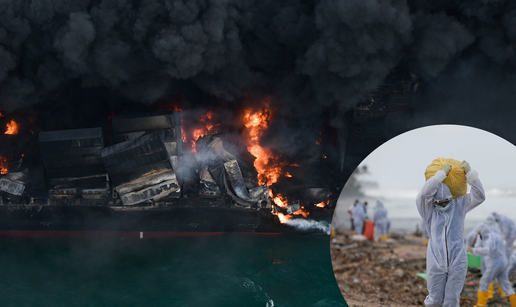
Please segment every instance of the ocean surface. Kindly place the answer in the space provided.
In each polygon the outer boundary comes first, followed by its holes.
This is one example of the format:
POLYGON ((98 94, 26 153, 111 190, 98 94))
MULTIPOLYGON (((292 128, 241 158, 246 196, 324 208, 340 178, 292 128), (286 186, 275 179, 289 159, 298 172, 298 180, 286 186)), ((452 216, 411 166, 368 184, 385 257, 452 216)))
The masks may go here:
MULTIPOLYGON (((421 218, 416 207, 415 199, 419 191, 414 190, 392 191, 385 191, 373 190, 366 193, 366 197, 357 197, 363 201, 368 201, 368 216, 372 219, 375 205, 378 199, 383 202, 388 211, 388 215, 391 220, 391 232, 400 233, 414 233, 417 227, 421 228, 421 218)), ((486 200, 481 204, 466 215, 465 224, 465 232, 466 234, 479 223, 484 221, 488 215, 494 212, 511 217, 516 224, 516 195, 515 191, 505 191, 492 189, 486 191, 486 200)), ((347 210, 356 198, 341 196, 337 205, 335 217, 337 217, 335 223, 342 228, 350 228, 350 219, 347 210)))
POLYGON ((347 306, 337 286, 331 263, 328 236, 294 236, 274 235, 223 234, 210 236, 180 237, 169 239, 141 240, 115 239, 42 239, 0 238, 0 307, 39 306, 75 306, 79 307, 122 306, 183 307, 192 306, 240 306, 281 307, 293 306, 336 307, 347 306))

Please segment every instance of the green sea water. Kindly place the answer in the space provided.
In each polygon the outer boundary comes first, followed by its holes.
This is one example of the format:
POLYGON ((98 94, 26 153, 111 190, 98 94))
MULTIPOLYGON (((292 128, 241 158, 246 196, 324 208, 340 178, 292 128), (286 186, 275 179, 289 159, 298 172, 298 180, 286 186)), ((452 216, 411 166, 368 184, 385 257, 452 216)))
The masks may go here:
POLYGON ((339 290, 334 277, 330 257, 328 236, 304 236, 223 234, 212 236, 180 237, 169 239, 140 240, 132 239, 36 239, 0 238, 0 306, 6 307, 37 306, 75 306, 79 307, 120 306, 128 307, 135 306, 171 307, 176 306, 230 306, 293 307, 303 306, 334 307, 347 306, 339 290))

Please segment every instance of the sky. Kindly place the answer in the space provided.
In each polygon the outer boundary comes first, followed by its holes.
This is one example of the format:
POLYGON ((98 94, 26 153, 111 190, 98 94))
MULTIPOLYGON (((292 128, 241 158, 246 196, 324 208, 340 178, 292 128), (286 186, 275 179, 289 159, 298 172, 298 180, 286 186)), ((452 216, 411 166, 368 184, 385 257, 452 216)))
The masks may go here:
POLYGON ((450 158, 461 161, 465 160, 470 163, 471 168, 477 170, 480 178, 486 190, 499 189, 516 189, 516 146, 496 135, 480 129, 456 125, 437 125, 412 130, 396 137, 383 144, 370 154, 359 166, 367 165, 370 175, 361 176, 363 180, 376 181, 381 191, 419 190, 425 182, 424 172, 426 168, 435 158, 450 158))
MULTIPOLYGON (((513 209, 516 205, 516 146, 496 135, 480 129, 456 125, 437 125, 415 129, 400 135, 388 141, 379 147, 363 160, 359 167, 367 165, 370 174, 358 176, 360 180, 378 183, 378 189, 363 190, 367 194, 362 200, 369 200, 373 207, 378 199, 382 200, 389 212, 389 217, 405 220, 404 225, 394 225, 399 228, 411 231, 415 229, 411 221, 419 219, 419 215, 415 205, 415 199, 425 180, 424 172, 435 158, 450 158, 461 161, 465 160, 469 162, 472 169, 476 169, 486 192, 486 201, 467 215, 465 223, 467 229, 484 220, 487 215, 494 211, 512 218, 516 220, 516 215, 513 209)), ((340 221, 347 221, 346 210, 355 198, 341 194, 337 210, 342 217, 340 221)))

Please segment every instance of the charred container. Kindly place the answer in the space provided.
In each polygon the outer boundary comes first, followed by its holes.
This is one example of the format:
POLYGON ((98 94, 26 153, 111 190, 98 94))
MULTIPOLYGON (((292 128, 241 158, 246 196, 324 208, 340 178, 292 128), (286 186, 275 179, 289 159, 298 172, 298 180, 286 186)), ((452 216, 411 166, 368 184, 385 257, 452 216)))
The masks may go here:
MULTIPOLYGON (((209 234, 227 232, 282 233, 300 233, 297 229, 281 223, 275 214, 279 212, 269 198, 270 186, 258 184, 257 172, 253 165, 254 157, 244 148, 231 153, 225 146, 231 140, 222 134, 204 136, 197 141, 197 155, 182 151, 181 112, 157 112, 112 117, 112 141, 106 144, 103 128, 94 128, 40 132, 37 142, 39 154, 36 162, 26 164, 27 168, 19 167, 8 173, 0 176, 0 235, 21 236, 118 236, 145 238, 192 234, 209 234)), ((327 186, 316 185, 310 186, 288 186, 306 204, 321 200, 333 203, 324 210, 312 209, 314 218, 328 221, 328 211, 335 206, 337 197, 329 193, 327 186)))

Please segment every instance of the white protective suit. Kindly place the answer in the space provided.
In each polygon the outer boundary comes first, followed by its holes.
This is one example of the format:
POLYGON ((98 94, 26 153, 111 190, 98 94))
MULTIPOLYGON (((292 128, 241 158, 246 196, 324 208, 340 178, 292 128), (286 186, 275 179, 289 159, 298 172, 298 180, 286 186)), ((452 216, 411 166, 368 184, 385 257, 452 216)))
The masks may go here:
POLYGON ((423 239, 427 239, 428 238, 428 234, 427 229, 425 225, 425 224, 423 219, 421 223, 422 233, 422 237, 423 239))
POLYGON ((417 207, 429 235, 429 240, 427 250, 427 285, 429 293, 425 300, 425 306, 451 306, 455 307, 459 306, 460 294, 464 284, 467 268, 467 256, 464 241, 464 220, 467 213, 482 203, 485 199, 485 193, 476 171, 472 169, 466 174, 467 183, 471 186, 471 192, 463 196, 457 197, 451 201, 451 206, 444 212, 437 210, 434 204, 434 200, 440 200, 451 197, 451 193, 448 187, 442 182, 446 177, 445 171, 437 171, 435 175, 427 180, 416 199, 417 207))
POLYGON ((494 216, 492 215, 488 215, 484 222, 484 223, 489 229, 490 230, 499 234, 502 235, 502 239, 503 237, 502 233, 500 230, 494 216))
POLYGON ((363 234, 364 224, 366 217, 364 210, 364 207, 362 202, 358 202, 353 209, 353 222, 355 234, 363 234))
POLYGON ((480 231, 480 229, 483 225, 483 223, 478 223, 480 224, 476 225, 474 229, 467 233, 465 240, 465 243, 467 247, 471 246, 475 246, 475 241, 472 245, 471 243, 473 240, 478 241, 476 240, 480 241, 480 237, 477 236, 478 231, 480 231))
POLYGON ((390 233, 388 231, 389 225, 389 221, 387 217, 388 212, 381 201, 377 201, 375 208, 373 219, 375 228, 375 236, 386 236, 390 233))
POLYGON ((488 292, 488 288, 490 283, 497 280, 505 294, 508 296, 514 294, 514 291, 508 279, 507 270, 507 260, 505 253, 504 243, 501 235, 490 230, 487 226, 483 225, 480 229, 482 240, 473 249, 473 255, 482 256, 485 262, 485 270, 482 274, 479 285, 479 291, 484 292, 488 292))
POLYGON ((511 256, 509 260, 509 263, 507 271, 508 275, 509 279, 510 278, 516 268, 516 251, 515 249, 511 256))
POLYGON ((516 238, 516 226, 512 220, 508 217, 503 215, 498 214, 494 211, 492 214, 497 222, 502 233, 502 236, 505 241, 506 256, 508 260, 512 253, 512 247, 514 242, 516 238))
MULTIPOLYGON (((474 232, 473 237, 475 236, 478 231, 479 231, 483 224, 488 227, 488 228, 491 232, 495 232, 501 236, 501 232, 500 231, 493 215, 488 215, 488 216, 484 222, 477 225, 474 230, 473 230, 469 233, 468 234, 466 238, 466 245, 470 247, 470 241, 472 241, 467 238, 470 238, 472 232, 474 232)), ((481 273, 485 272, 486 268, 485 261, 485 257, 481 257, 481 273)), ((475 246, 475 244, 480 244, 481 240, 480 236, 479 236, 473 246, 475 246)))

